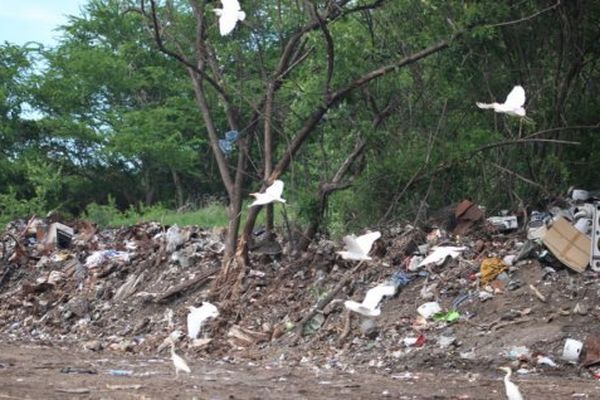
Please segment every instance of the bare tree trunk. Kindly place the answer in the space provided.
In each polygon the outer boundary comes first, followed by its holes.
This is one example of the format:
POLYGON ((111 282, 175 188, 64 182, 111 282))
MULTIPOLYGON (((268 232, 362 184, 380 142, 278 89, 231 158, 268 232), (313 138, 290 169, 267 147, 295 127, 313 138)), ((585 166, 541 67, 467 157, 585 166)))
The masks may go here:
POLYGON ((171 172, 175 189, 176 196, 177 208, 182 207, 184 204, 184 199, 183 188, 181 184, 181 181, 177 172, 172 168, 171 167, 171 172))
POLYGON ((155 189, 152 184, 151 181, 151 175, 149 169, 146 169, 144 173, 143 185, 144 189, 144 203, 147 207, 148 206, 152 205, 154 198, 155 189))
POLYGON ((342 180, 348 173, 352 165, 361 158, 365 148, 365 140, 359 139, 356 144, 353 151, 344 161, 330 182, 321 182, 319 186, 318 201, 318 205, 317 209, 297 246, 297 251, 304 251, 308 246, 316 234, 323 219, 327 206, 329 196, 336 191, 345 189, 351 186, 353 180, 358 173, 358 170, 348 182, 342 182, 342 180))
MULTIPOLYGON (((274 81, 268 85, 266 97, 264 121, 264 180, 266 181, 272 173, 273 161, 273 142, 272 138, 273 110, 273 106, 275 87, 274 81)), ((274 217, 273 212, 273 205, 269 204, 266 208, 266 228, 269 235, 270 235, 273 228, 273 221, 274 217)))

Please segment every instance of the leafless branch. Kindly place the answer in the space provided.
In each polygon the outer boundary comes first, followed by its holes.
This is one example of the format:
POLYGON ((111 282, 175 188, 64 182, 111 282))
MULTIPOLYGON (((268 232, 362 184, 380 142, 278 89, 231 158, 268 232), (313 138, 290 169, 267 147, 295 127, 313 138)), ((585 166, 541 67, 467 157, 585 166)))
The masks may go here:
POLYGON ((560 6, 561 4, 561 0, 557 0, 555 4, 525 17, 518 19, 499 23, 491 24, 484 25, 484 27, 494 28, 495 27, 507 26, 517 24, 531 20, 535 18, 540 15, 552 10, 560 6))
POLYGON ((471 156, 484 151, 494 148, 512 145, 519 144, 524 144, 538 142, 550 143, 570 145, 580 145, 580 142, 564 140, 552 139, 525 138, 524 138, 522 139, 517 139, 497 142, 482 146, 474 150, 471 154, 471 156))
POLYGON ((548 192, 546 188, 542 185, 518 173, 500 165, 494 162, 491 162, 490 164, 501 171, 517 178, 533 186, 540 188, 544 193, 548 194, 548 192))
POLYGON ((591 130, 600 129, 600 122, 595 125, 588 125, 572 126, 552 128, 539 131, 528 135, 523 138, 528 139, 550 133, 567 130, 591 130))
POLYGON ((313 19, 317 21, 325 39, 327 52, 327 74, 325 84, 325 93, 328 94, 330 89, 330 84, 333 76, 334 66, 334 44, 333 39, 329 30, 326 22, 321 16, 317 8, 316 4, 312 3, 308 0, 305 1, 305 2, 311 12, 313 19))

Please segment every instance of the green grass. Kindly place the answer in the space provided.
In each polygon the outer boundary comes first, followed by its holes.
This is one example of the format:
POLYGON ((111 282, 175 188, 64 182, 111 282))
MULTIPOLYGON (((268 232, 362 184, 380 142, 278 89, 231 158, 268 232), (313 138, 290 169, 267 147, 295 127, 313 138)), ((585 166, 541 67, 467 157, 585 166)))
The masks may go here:
MULTIPOLYGON (((217 203, 210 204, 204 208, 193 211, 185 212, 178 212, 164 208, 160 205, 136 210, 132 208, 123 212, 119 211, 110 201, 108 205, 89 204, 82 218, 91 220, 101 227, 111 227, 130 226, 140 223, 153 221, 158 222, 164 225, 174 225, 183 226, 196 225, 204 228, 221 227, 226 227, 228 223, 228 213, 225 205, 217 203)), ((284 220, 282 214, 282 206, 278 204, 275 207, 275 225, 284 225, 284 220)), ((265 212, 262 210, 257 219, 256 225, 264 224, 265 212)), ((245 221, 248 211, 247 204, 243 205, 241 218, 243 223, 245 221)), ((287 209, 289 219, 294 218, 289 206, 287 209)))
POLYGON ((180 226, 195 225, 207 228, 212 227, 226 227, 228 220, 226 207, 218 204, 211 204, 206 207, 195 211, 185 212, 179 213, 175 211, 157 207, 150 208, 142 213, 123 213, 110 219, 107 226, 127 226, 145 222, 155 221, 165 225, 172 225, 176 224, 180 226))

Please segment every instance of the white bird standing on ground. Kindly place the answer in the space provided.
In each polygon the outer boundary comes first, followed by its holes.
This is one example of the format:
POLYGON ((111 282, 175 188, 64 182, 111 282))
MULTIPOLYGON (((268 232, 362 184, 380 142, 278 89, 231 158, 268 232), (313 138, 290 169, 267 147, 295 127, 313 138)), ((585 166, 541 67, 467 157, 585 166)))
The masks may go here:
POLYGON ((218 8, 212 9, 219 18, 219 28, 221 36, 225 36, 232 32, 236 25, 238 20, 241 21, 245 20, 246 15, 244 11, 242 11, 238 0, 220 0, 223 6, 222 10, 218 8))
POLYGON ((512 374, 512 371, 510 367, 500 367, 499 369, 507 373, 504 378, 504 380, 506 395, 508 400, 523 400, 523 397, 517 385, 510 381, 510 378, 512 374))
POLYGON ((265 205, 277 201, 282 203, 286 203, 285 199, 281 198, 284 186, 284 182, 280 180, 275 180, 272 185, 267 188, 264 193, 249 193, 256 198, 253 203, 248 206, 248 208, 258 205, 265 205))
POLYGON ((216 318, 219 314, 218 310, 215 305, 208 302, 203 302, 202 306, 197 308, 193 306, 188 307, 189 311, 190 311, 187 317, 187 324, 188 336, 192 339, 196 339, 204 322, 209 318, 216 318))
POLYGON ((180 371, 186 372, 191 375, 191 371, 185 360, 182 357, 175 353, 175 345, 174 341, 171 341, 171 354, 173 363, 175 367, 176 377, 178 377, 179 370, 180 371))
POLYGON ((382 234, 378 231, 373 232, 369 232, 356 238, 354 234, 345 236, 343 240, 346 246, 346 251, 338 251, 337 253, 341 255, 343 259, 356 260, 371 260, 372 258, 368 256, 374 241, 378 239, 382 234))
POLYGON ((486 103, 476 102, 477 107, 484 109, 494 109, 495 112, 500 113, 505 113, 512 116, 525 117, 526 113, 525 109, 523 107, 526 98, 525 96, 525 92, 522 86, 516 85, 511 91, 508 95, 504 103, 486 103))
POLYGON ((344 302, 344 306, 348 309, 368 317, 375 317, 381 315, 381 310, 378 306, 384 296, 393 296, 396 292, 396 287, 391 284, 381 284, 368 290, 362 303, 359 303, 352 300, 348 300, 344 302))

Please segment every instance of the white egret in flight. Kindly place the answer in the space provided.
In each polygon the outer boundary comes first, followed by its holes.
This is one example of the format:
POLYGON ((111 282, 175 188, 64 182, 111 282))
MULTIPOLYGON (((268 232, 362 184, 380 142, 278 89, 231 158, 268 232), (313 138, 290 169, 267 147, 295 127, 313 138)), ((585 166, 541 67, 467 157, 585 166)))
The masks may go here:
POLYGON ((512 116, 525 117, 526 113, 525 109, 523 107, 526 98, 525 96, 525 92, 522 86, 516 85, 511 91, 508 95, 504 103, 486 103, 476 102, 477 107, 484 109, 494 109, 495 112, 500 113, 505 113, 512 116))
POLYGON ((396 292, 396 287, 392 284, 381 284, 368 290, 362 303, 360 303, 350 300, 345 301, 344 304, 347 309, 368 317, 373 317, 381 315, 381 309, 379 308, 379 304, 384 296, 393 296, 396 292))
POLYGON ((238 0, 220 0, 223 6, 222 10, 218 8, 212 9, 219 18, 219 28, 221 36, 225 36, 233 31, 238 21, 242 21, 245 19, 246 15, 244 11, 242 11, 238 0))
POLYGON ((284 186, 284 182, 280 180, 275 180, 272 185, 267 188, 264 193, 249 193, 256 198, 253 203, 248 206, 249 208, 258 205, 265 205, 277 201, 282 203, 286 203, 285 199, 281 198, 284 186))
POLYGON ((209 318, 216 318, 219 314, 218 310, 215 305, 208 302, 203 302, 202 306, 197 308, 193 306, 189 306, 188 308, 190 311, 187 317, 187 322, 188 336, 192 339, 196 339, 200 331, 202 324, 209 318))
POLYGON ((346 246, 346 250, 336 252, 339 254, 345 259, 354 260, 371 260, 372 258, 368 256, 374 241, 378 239, 382 234, 378 231, 373 232, 369 232, 356 238, 354 234, 345 236, 343 240, 346 246))

